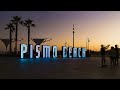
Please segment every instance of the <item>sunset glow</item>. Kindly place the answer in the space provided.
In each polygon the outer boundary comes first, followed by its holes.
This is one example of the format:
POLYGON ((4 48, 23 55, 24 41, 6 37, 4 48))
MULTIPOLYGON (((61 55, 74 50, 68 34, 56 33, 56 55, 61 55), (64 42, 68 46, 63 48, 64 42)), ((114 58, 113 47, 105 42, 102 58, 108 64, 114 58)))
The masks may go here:
MULTIPOLYGON (((9 30, 4 30, 6 24, 10 21, 12 16, 16 16, 17 15, 22 17, 22 20, 28 19, 29 18, 33 20, 34 24, 36 24, 36 27, 31 28, 31 38, 51 38, 52 40, 41 45, 51 45, 49 46, 57 45, 59 50, 62 50, 62 46, 66 45, 65 44, 65 42, 67 42, 66 46, 72 46, 73 44, 72 38, 73 39, 72 35, 73 23, 75 26, 75 47, 86 47, 86 42, 88 37, 90 39, 89 46, 90 44, 89 48, 96 51, 100 50, 100 45, 102 44, 106 45, 111 44, 109 45, 113 46, 117 43, 120 47, 120 12, 118 11, 0 11, 0 38, 9 38, 9 30)), ((18 44, 24 43, 27 44, 27 29, 24 27, 20 25, 19 24, 18 34, 18 38, 21 39, 23 38, 23 41, 20 41, 18 44)), ((0 51, 2 51, 6 50, 4 45, 0 40, 0 51)), ((34 45, 36 44, 31 40, 30 43, 34 45)), ((12 51, 14 48, 14 42, 12 46, 12 51)), ((14 34, 13 32, 13 38, 15 38, 14 34)))

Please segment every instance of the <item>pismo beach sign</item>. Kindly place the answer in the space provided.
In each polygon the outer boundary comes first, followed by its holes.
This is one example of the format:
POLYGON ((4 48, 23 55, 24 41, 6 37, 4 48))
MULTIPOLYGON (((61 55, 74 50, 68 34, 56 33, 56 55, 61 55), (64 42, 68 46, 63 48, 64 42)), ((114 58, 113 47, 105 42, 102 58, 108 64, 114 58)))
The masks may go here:
MULTIPOLYGON (((86 48, 82 48, 78 47, 79 48, 75 47, 70 47, 62 46, 62 57, 65 58, 82 58, 86 57, 86 48)), ((39 57, 46 58, 51 58, 50 49, 51 47, 48 45, 42 45, 42 51, 39 50, 40 46, 41 45, 35 45, 35 52, 34 53, 37 53, 35 57, 36 58, 41 58, 39 57)), ((20 52, 21 56, 20 54, 21 58, 24 58, 25 55, 23 54, 27 53, 28 49, 28 47, 26 44, 20 44, 20 52)), ((52 46, 52 58, 57 58, 57 48, 58 50, 57 46, 52 46)), ((30 56, 28 57, 33 58, 33 49, 33 45, 28 46, 31 48, 30 49, 29 52, 30 50, 29 54, 30 56)))

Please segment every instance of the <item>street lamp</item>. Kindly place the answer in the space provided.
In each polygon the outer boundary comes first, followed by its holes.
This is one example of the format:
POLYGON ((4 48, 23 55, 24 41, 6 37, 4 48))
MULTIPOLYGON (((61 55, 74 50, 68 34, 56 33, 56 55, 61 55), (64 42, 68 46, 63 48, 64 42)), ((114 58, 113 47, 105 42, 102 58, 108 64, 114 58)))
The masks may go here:
POLYGON ((90 39, 88 37, 88 51, 89 49, 89 45, 90 39))
POLYGON ((73 49, 74 47, 74 35, 75 31, 74 30, 74 23, 73 26, 73 49))

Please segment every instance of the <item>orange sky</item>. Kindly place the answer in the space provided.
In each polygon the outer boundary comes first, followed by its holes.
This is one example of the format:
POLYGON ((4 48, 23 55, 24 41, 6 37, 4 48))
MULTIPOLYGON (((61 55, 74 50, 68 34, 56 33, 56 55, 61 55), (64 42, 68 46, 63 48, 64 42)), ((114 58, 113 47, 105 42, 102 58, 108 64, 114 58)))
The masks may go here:
MULTIPOLYGON (((106 45, 111 44, 109 45, 113 46, 116 44, 120 45, 120 12, 118 11, 37 11, 35 12, 29 11, 19 12, 21 11, 15 12, 16 11, 2 12, 1 10, 0 19, 1 19, 0 24, 1 31, 0 38, 9 38, 9 32, 4 30, 5 24, 8 23, 11 18, 11 16, 16 16, 14 15, 22 16, 24 20, 25 19, 29 18, 33 19, 36 26, 35 28, 31 28, 31 38, 52 38, 52 41, 44 43, 51 46, 56 44, 61 51, 61 47, 67 42, 67 45, 72 46, 72 29, 73 23, 75 26, 75 46, 78 47, 86 47, 86 42, 87 38, 90 38, 90 46, 89 46, 91 50, 100 50, 100 45, 102 44, 106 45)), ((27 43, 27 31, 25 27, 19 26, 19 38, 24 38, 25 39, 17 44, 23 43, 27 43)), ((0 40, 0 45, 1 51, 5 49, 5 47, 1 41, 0 40)), ((31 44, 35 45, 34 42, 31 41, 31 44)))

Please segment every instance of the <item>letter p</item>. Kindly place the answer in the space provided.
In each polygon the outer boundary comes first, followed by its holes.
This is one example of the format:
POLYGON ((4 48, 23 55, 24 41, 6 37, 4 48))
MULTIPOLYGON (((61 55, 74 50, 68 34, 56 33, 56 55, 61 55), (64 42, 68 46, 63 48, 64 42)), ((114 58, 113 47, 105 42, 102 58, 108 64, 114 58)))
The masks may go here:
POLYGON ((21 57, 22 58, 24 58, 24 53, 28 52, 27 51, 27 45, 25 44, 20 44, 21 57))

